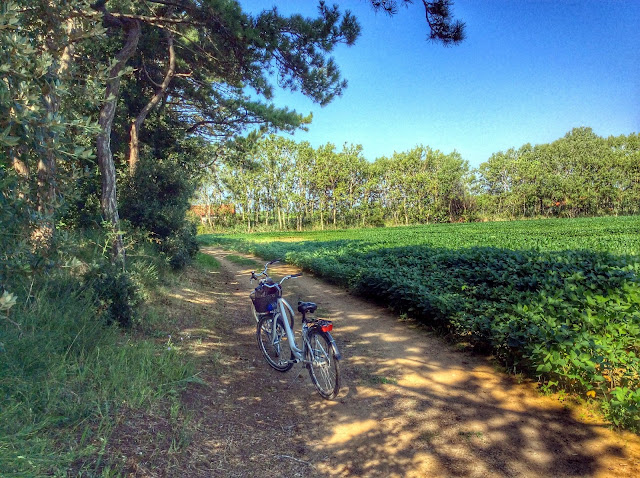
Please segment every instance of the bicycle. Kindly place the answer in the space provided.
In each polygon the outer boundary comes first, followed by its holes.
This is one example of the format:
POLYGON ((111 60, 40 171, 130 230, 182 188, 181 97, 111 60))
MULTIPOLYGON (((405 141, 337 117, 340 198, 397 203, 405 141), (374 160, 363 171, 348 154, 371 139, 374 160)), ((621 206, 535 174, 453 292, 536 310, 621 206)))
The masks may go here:
POLYGON ((282 296, 282 283, 286 280, 299 277, 303 274, 287 275, 278 282, 274 282, 268 275, 267 268, 280 260, 274 260, 265 264, 264 270, 259 274, 251 272, 251 282, 258 280, 258 285, 250 295, 253 305, 253 310, 257 325, 256 335, 259 348, 268 364, 278 372, 288 372, 296 362, 305 364, 314 385, 321 396, 326 399, 336 398, 340 388, 340 375, 338 362, 342 357, 330 332, 334 328, 331 321, 306 317, 316 311, 317 305, 312 302, 298 302, 298 311, 302 314, 301 345, 296 342, 293 330, 295 314, 292 307, 282 296))

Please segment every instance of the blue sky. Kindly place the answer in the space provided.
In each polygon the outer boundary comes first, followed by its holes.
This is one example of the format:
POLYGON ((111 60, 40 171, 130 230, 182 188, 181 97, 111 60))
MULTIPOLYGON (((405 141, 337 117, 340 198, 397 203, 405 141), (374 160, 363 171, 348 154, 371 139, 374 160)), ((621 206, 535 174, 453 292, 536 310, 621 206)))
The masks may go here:
MULTIPOLYGON (((355 14, 362 26, 362 35, 353 47, 338 46, 333 55, 349 85, 343 95, 322 109, 299 93, 277 92, 275 102, 304 114, 313 112, 314 119, 307 132, 295 133, 294 140, 309 141, 315 148, 330 141, 340 149, 343 143, 362 144, 365 158, 371 160, 423 144, 447 153, 456 150, 475 168, 493 153, 528 143, 547 143, 559 138, 575 127, 588 126, 601 136, 640 132, 640 0, 454 0, 454 15, 466 23, 467 38, 461 45, 447 48, 428 41, 423 8, 419 1, 392 17, 373 11, 368 0, 351 0, 335 2, 355 14)), ((315 15, 317 0, 240 0, 243 7, 251 13, 276 5, 282 12, 315 15)))

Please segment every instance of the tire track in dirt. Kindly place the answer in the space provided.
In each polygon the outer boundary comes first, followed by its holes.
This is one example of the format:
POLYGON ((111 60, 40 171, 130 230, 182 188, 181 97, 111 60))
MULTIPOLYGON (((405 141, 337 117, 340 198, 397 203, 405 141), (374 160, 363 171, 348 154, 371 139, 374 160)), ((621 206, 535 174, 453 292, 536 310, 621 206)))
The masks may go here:
MULTIPOLYGON (((385 309, 361 300, 308 275, 284 283, 284 296, 292 305, 298 298, 318 302, 318 316, 335 320, 334 335, 342 352, 342 390, 336 401, 321 400, 300 364, 284 375, 271 369, 262 358, 255 341, 255 324, 249 307, 249 270, 225 259, 226 252, 206 247, 203 251, 219 259, 223 267, 212 286, 231 293, 221 304, 228 331, 213 343, 202 343, 206 354, 214 350, 227 359, 230 372, 204 375, 213 387, 190 391, 189 401, 203 404, 205 420, 198 430, 198 452, 206 461, 218 456, 217 476, 269 476, 474 477, 613 477, 640 476, 640 436, 613 432, 585 409, 537 394, 532 386, 496 371, 487 359, 456 351, 412 322, 402 321, 385 309)), ((299 271, 285 264, 269 268, 275 278, 299 271)))

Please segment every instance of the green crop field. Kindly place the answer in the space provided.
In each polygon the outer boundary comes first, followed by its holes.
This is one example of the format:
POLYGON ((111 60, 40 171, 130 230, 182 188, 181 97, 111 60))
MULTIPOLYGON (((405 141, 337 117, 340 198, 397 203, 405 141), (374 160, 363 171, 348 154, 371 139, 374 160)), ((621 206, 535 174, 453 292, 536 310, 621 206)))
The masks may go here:
POLYGON ((329 281, 349 288, 352 292, 384 304, 443 330, 480 349, 489 350, 509 367, 538 379, 548 389, 561 389, 587 396, 599 396, 611 422, 639 431, 640 424, 640 217, 603 218, 432 225, 409 227, 243 235, 200 235, 201 243, 257 254, 267 259, 280 258, 317 274, 329 281))
POLYGON ((226 244, 287 242, 319 242, 340 241, 340 245, 355 247, 354 241, 360 243, 360 249, 375 249, 416 245, 452 249, 478 246, 483 247, 496 247, 517 250, 532 250, 549 251, 575 249, 584 249, 614 253, 636 255, 640 253, 640 216, 624 217, 533 220, 500 222, 453 224, 440 224, 387 228, 374 228, 318 231, 310 232, 290 232, 200 236, 204 243, 226 244))

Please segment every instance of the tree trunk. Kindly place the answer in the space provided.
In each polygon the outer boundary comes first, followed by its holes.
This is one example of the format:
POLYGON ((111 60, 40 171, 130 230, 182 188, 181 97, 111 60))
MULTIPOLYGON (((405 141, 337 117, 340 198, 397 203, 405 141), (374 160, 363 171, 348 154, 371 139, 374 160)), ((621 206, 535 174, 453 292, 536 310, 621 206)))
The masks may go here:
MULTIPOLYGON (((33 233, 31 238, 34 245, 40 248, 48 248, 55 233, 55 225, 53 218, 58 190, 56 182, 57 156, 57 141, 58 133, 45 135, 44 150, 40 156, 37 166, 37 210, 40 216, 40 225, 33 233)), ((68 75, 75 49, 75 44, 71 40, 64 48, 58 64, 54 63, 50 66, 49 73, 50 79, 43 96, 48 116, 55 119, 60 109, 60 99, 57 94, 55 84, 59 79, 68 75)), ((75 31, 75 19, 69 19, 66 24, 66 30, 69 36, 75 31)))
POLYGON ((407 202, 406 195, 403 199, 403 211, 405 219, 405 225, 408 225, 409 223, 407 207, 407 202))
POLYGON ((110 71, 106 86, 105 101, 101 109, 98 122, 101 130, 97 138, 97 158, 101 176, 102 193, 101 198, 101 208, 104 219, 110 223, 114 235, 112 247, 113 262, 120 261, 124 268, 125 252, 121 234, 119 230, 119 217, 117 205, 116 184, 116 173, 111 146, 111 131, 119 94, 120 76, 128 60, 136 50, 141 33, 141 27, 139 22, 135 20, 122 20, 121 25, 126 34, 125 44, 116 56, 116 61, 110 71))
POLYGON ((335 199, 334 198, 333 207, 333 226, 335 230, 337 227, 337 204, 335 199))
POLYGON ((134 175, 139 159, 139 132, 142 125, 148 114, 160 101, 164 96, 169 85, 175 73, 175 52, 173 42, 173 36, 169 33, 165 31, 167 39, 169 54, 169 63, 166 75, 162 83, 154 95, 141 111, 131 125, 130 131, 129 154, 129 172, 130 176, 134 175))
MULTIPOLYGON (((56 142, 57 134, 47 136, 45 154, 40 158, 37 169, 38 187, 38 211, 42 214, 49 216, 53 213, 54 205, 54 201, 57 191, 55 182, 56 164, 56 142)), ((48 85, 48 90, 43 96, 45 101, 47 112, 51 117, 55 117, 58 113, 60 108, 60 99, 56 93, 54 82, 61 78, 64 78, 68 76, 75 50, 75 44, 71 39, 72 34, 76 31, 76 20, 71 18, 66 21, 65 29, 70 38, 68 43, 64 48, 57 64, 54 62, 51 66, 49 72, 52 84, 48 85)), ((57 55, 54 51, 51 55, 57 55)))
POLYGON ((10 149, 9 156, 11 157, 12 161, 13 168, 20 177, 24 178, 28 178, 30 173, 27 165, 16 156, 14 154, 12 149, 10 149))

